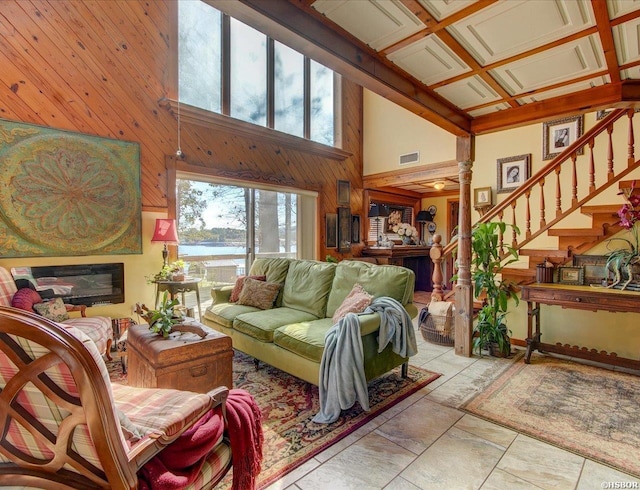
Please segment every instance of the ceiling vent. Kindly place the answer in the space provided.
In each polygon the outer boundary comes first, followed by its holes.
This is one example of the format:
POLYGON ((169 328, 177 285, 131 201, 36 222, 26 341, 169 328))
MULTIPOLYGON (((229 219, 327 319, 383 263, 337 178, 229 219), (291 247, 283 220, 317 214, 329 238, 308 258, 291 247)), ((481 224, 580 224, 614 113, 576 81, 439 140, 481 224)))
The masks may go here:
POLYGON ((399 160, 399 164, 402 165, 415 163, 419 163, 420 159, 420 157, 419 152, 414 152, 412 153, 411 153, 400 155, 399 160))

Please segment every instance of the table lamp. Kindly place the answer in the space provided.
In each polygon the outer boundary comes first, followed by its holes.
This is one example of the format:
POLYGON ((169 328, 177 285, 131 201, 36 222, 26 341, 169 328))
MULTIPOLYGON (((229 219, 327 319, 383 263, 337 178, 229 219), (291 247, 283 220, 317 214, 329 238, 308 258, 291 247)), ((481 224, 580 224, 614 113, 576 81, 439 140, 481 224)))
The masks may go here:
POLYGON ((426 243, 424 231, 424 227, 426 222, 434 220, 433 219, 433 218, 429 212, 425 210, 422 210, 417 213, 416 218, 416 222, 420 223, 421 225, 421 239, 423 243, 426 243))
POLYGON ((379 225, 381 217, 387 217, 389 214, 387 207, 382 204, 377 204, 373 203, 370 207, 368 215, 369 218, 375 218, 376 224, 376 246, 380 246, 380 242, 379 225))
POLYGON ((163 262, 163 266, 168 265, 168 253, 167 244, 177 245, 179 241, 177 232, 176 221, 175 219, 156 219, 155 229, 151 242, 164 242, 164 248, 162 252, 163 262))

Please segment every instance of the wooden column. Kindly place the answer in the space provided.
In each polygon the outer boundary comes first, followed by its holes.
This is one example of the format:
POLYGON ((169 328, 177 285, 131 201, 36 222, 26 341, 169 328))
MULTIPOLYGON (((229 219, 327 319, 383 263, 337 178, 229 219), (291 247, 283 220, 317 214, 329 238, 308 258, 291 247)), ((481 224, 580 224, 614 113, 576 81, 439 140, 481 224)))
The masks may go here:
POLYGON ((456 313, 455 318, 455 354, 470 357, 472 352, 473 316, 473 290, 470 267, 471 259, 471 181, 475 139, 473 135, 457 138, 457 159, 459 163, 459 179, 460 183, 459 196, 460 203, 458 229, 458 278, 455 290, 456 313))
POLYGON ((442 237, 438 234, 434 234, 433 239, 433 243, 430 249, 430 257, 433 263, 432 286, 431 301, 443 301, 443 283, 442 262, 443 260, 442 255, 442 250, 443 248, 441 244, 442 237))

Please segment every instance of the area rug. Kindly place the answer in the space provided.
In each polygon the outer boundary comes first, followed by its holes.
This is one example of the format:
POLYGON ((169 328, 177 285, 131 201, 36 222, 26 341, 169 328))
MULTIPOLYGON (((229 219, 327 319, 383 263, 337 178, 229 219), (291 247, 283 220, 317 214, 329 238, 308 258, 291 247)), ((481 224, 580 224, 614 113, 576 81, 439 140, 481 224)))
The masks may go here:
POLYGON ((637 376, 550 357, 534 355, 530 364, 516 363, 509 368, 488 387, 461 407, 464 411, 605 464, 634 475, 640 478, 640 380, 637 376))
MULTIPOLYGON (((262 470, 258 478, 258 488, 264 488, 310 459, 323 450, 352 433, 375 417, 438 378, 440 374, 409 365, 408 378, 401 378, 400 367, 369 384, 370 412, 364 412, 358 404, 343 413, 335 423, 325 425, 312 422, 313 416, 319 411, 318 388, 286 373, 263 363, 256 371, 253 358, 235 351, 233 362, 234 387, 245 389, 253 395, 262 411, 265 440, 263 449, 264 455, 262 470)), ((113 382, 126 383, 126 376, 122 374, 121 363, 116 361, 107 363, 113 382)), ((223 481, 219 488, 231 488, 231 472, 223 481)))

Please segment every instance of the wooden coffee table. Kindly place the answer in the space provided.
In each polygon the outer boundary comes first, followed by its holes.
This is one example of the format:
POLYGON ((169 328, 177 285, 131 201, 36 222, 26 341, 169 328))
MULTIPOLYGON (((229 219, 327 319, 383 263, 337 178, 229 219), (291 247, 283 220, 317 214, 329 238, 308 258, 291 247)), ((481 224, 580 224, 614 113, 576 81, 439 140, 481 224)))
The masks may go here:
POLYGON ((132 386, 154 388, 170 388, 204 393, 219 386, 233 387, 232 376, 232 361, 233 355, 231 337, 200 324, 207 334, 204 338, 192 333, 173 333, 167 339, 150 331, 147 324, 131 326, 128 331, 127 345, 128 365, 128 384, 132 386))

